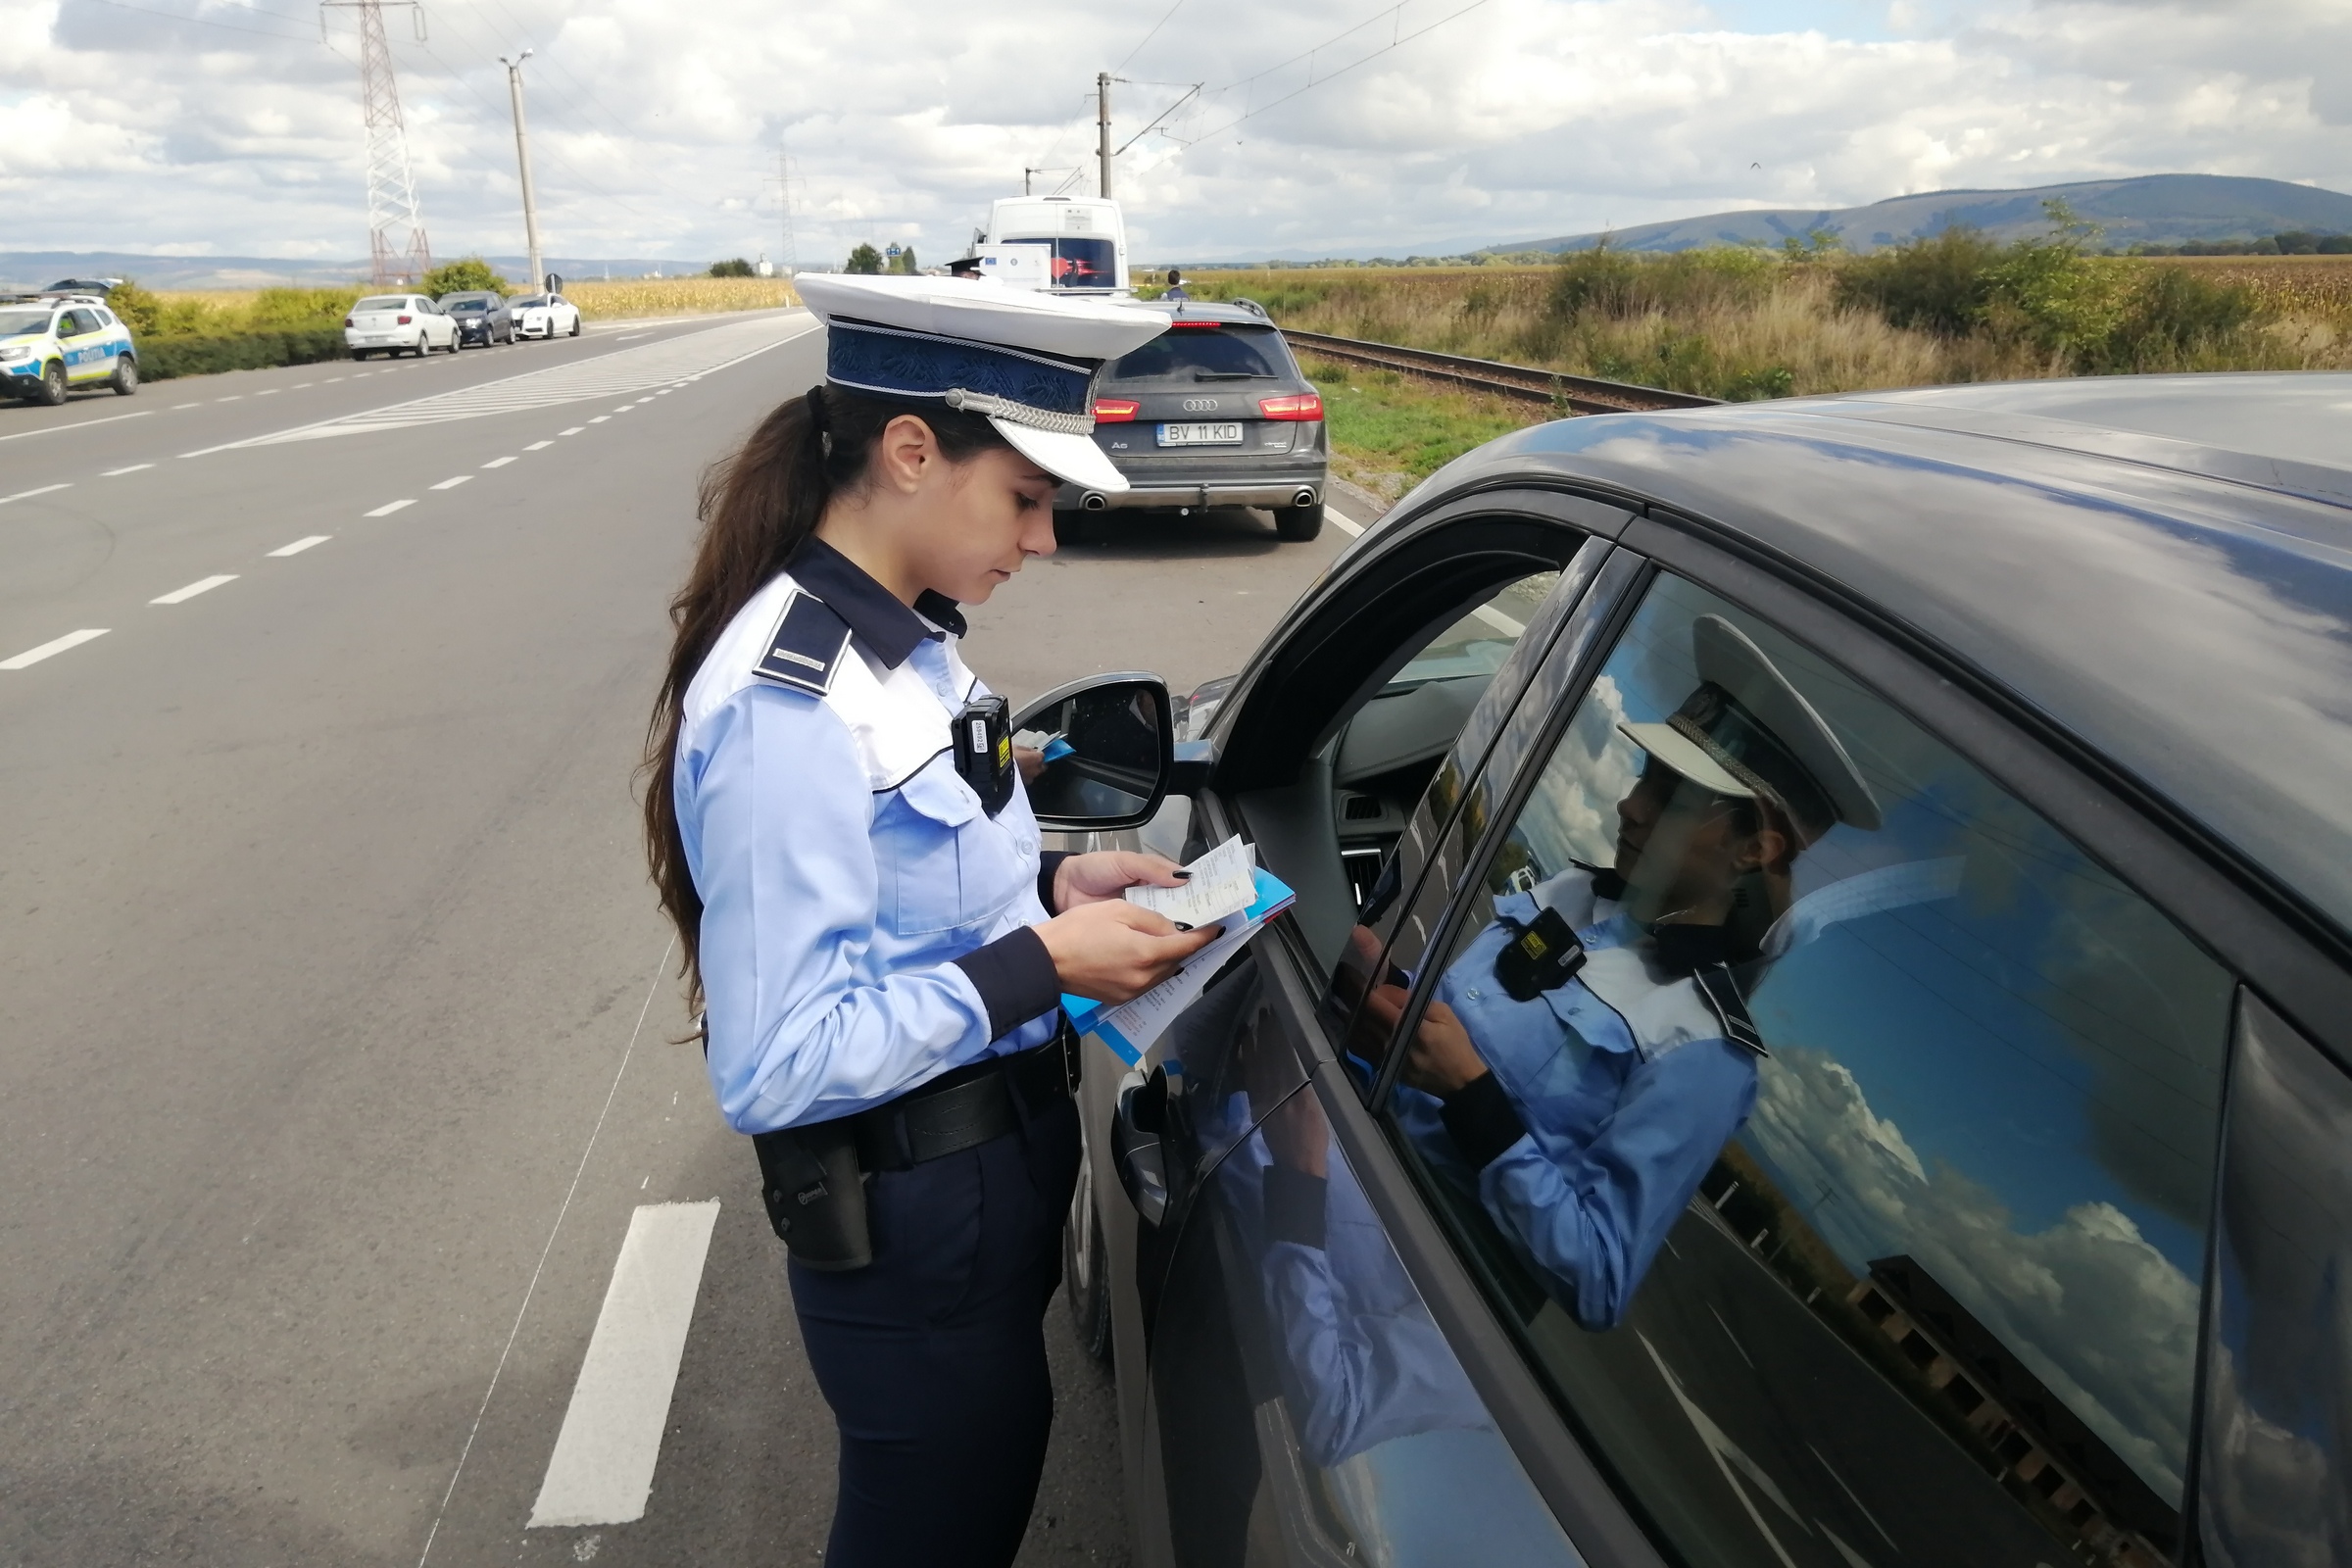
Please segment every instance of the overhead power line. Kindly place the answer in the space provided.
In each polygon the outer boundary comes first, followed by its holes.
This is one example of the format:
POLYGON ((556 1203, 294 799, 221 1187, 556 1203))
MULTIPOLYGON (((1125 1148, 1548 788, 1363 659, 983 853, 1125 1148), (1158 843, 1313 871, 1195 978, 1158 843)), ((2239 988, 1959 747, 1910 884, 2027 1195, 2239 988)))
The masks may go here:
MULTIPOLYGON (((89 0, 112 8, 148 15, 175 22, 308 44, 312 40, 307 33, 281 32, 224 23, 140 5, 130 4, 123 0, 89 0)), ((276 13, 262 13, 272 16, 276 13)))
POLYGON ((1394 32, 1391 41, 1319 77, 1312 76, 1312 62, 1315 55, 1389 17, 1399 25, 1406 0, 1302 53, 1214 92, 1221 94, 1248 86, 1302 61, 1309 62, 1310 81, 1265 104, 1254 107, 1208 131, 1189 138, 1179 138, 1188 149, 1331 81, 1483 6, 1488 0, 1476 0, 1409 33, 1394 32))

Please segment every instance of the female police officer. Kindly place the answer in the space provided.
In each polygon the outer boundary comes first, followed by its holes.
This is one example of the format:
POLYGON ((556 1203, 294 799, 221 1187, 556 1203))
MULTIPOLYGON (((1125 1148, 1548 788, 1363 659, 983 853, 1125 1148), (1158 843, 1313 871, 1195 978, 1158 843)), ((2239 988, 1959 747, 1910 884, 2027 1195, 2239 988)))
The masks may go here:
POLYGON ((776 409, 702 494, 705 529, 688 582, 671 606, 676 641, 652 726, 646 809, 652 866, 704 1012, 707 1063, 722 1115, 755 1140, 807 1353, 841 1431, 839 1492, 826 1561, 836 1567, 1010 1563, 1025 1533, 1052 1416, 1042 1327, 1079 1151, 1059 993, 1121 1001, 1143 992, 1214 935, 1183 932, 1118 895, 1139 881, 1173 886, 1175 867, 1152 856, 1047 857, 1006 747, 957 756, 958 742, 991 699, 958 659, 959 612, 1053 546, 1052 500, 1059 478, 1109 491, 1125 484, 1090 437, 1093 372, 1166 327, 1158 313, 947 279, 802 278, 803 296, 829 327, 826 384, 776 409))

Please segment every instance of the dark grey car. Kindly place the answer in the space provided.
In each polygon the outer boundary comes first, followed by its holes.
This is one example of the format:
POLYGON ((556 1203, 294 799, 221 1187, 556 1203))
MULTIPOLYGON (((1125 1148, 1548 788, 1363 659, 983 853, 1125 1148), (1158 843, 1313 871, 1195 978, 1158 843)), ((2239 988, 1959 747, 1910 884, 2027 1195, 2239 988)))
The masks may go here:
POLYGON ((1169 331, 1106 368, 1097 386, 1095 439, 1132 486, 1116 495, 1064 485, 1054 503, 1065 523, 1123 509, 1200 509, 1235 506, 1269 509, 1284 540, 1311 540, 1320 532, 1329 455, 1321 400, 1263 311, 1250 303, 1161 305, 1174 318, 1169 331))
POLYGON ((504 296, 490 291, 467 291, 441 296, 438 303, 457 324, 459 348, 514 343, 514 322, 504 296))
MULTIPOLYGON (((1047 827, 1191 857, 1236 833, 1298 894, 1135 1058, 1090 1035, 1081 1099, 1090 1153, 1070 1225, 1069 1291, 1085 1340, 1115 1359, 1130 1507, 1141 1564, 1799 1568, 2352 1564, 2352 375, 2159 376, 1950 388, 1563 420, 1508 436, 1450 465, 1345 551, 1236 678, 1178 705, 1159 791, 1133 777, 1122 825, 1040 811, 1047 827), (1632 890, 1667 830, 1631 809, 1667 755, 1724 707, 1832 736, 1868 797, 1735 885, 1702 1008, 1654 972, 1686 908, 1641 911, 1632 890), (1431 1062, 1468 1043, 1497 1090, 1475 1117, 1431 1084, 1431 1062), (1569 917, 1576 962, 1522 943, 1580 885, 1592 924, 1569 917), (1647 1105, 1595 1091, 1629 1081, 1672 1100, 1647 1105), (1655 1240, 1627 1246, 1626 1214, 1648 1209, 1655 1240), (1722 675, 1731 646, 1771 681, 1722 675)), ((1148 680, 1083 681, 1017 720, 1072 739, 1032 799, 1069 802, 1053 769, 1123 776, 1086 753, 1083 704, 1165 713, 1148 680)))

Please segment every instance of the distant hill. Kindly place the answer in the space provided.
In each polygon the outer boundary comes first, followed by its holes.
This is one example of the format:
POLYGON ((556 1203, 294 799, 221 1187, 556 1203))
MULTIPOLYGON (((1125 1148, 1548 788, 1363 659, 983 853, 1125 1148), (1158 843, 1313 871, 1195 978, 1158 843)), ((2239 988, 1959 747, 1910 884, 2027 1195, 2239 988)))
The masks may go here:
MULTIPOLYGON (((130 277, 153 289, 241 289, 279 286, 328 286, 366 283, 370 266, 366 260, 308 260, 220 256, 184 257, 122 253, 0 251, 0 291, 38 288, 68 277, 130 277)), ((547 269, 570 280, 583 281, 604 276, 638 277, 658 270, 669 277, 701 272, 710 264, 668 259, 548 259, 547 269)), ((490 265, 520 287, 529 272, 527 257, 488 257, 490 265)))
MULTIPOLYGON (((1768 244, 1822 228, 1838 233, 1850 251, 1868 251, 1967 223, 2001 241, 2047 231, 2041 202, 2062 197, 2081 217, 2103 225, 2105 243, 2116 246, 2259 237, 2289 230, 2352 234, 2352 194, 2265 178, 2189 174, 2164 174, 2009 190, 1948 190, 1891 198, 1865 206, 1832 210, 1765 209, 1730 212, 1626 228, 1610 235, 1611 243, 1628 250, 1670 252, 1721 244, 1768 244)), ((1590 248, 1603 236, 1590 233, 1486 247, 1490 252, 1557 251, 1590 248)))

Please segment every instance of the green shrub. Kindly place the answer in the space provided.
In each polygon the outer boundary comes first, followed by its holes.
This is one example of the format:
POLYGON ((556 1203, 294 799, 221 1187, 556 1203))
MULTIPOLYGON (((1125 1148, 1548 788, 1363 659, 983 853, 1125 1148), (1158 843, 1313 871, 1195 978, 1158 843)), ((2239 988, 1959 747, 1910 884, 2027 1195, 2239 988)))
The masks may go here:
POLYGON ((1781 273, 1781 263, 1768 252, 1746 247, 1711 247, 1661 255, 1633 255, 1604 245, 1563 255, 1549 303, 1554 316, 1565 322, 1585 318, 1625 319, 1656 312, 1687 312, 1716 305, 1752 305, 1768 294, 1781 273))
POLYGON ((1972 227, 1955 225, 1931 236, 1845 262, 1838 269, 1835 298, 1839 307, 1874 309, 1892 325, 1936 332, 1946 337, 1960 337, 1976 329, 1992 295, 1991 271, 2003 256, 2002 248, 1972 227))
POLYGON ((2112 333, 2085 361, 2085 368, 2104 370, 2165 369, 2183 366, 2200 352, 2230 345, 2270 316, 2252 288, 2241 282, 2214 279, 2184 268, 2153 267, 2142 270, 2112 333))
POLYGON ((845 266, 845 272, 856 274, 879 274, 883 270, 883 256, 871 243, 861 243, 851 252, 845 266))
POLYGON ((714 277, 751 277, 757 275, 754 266, 750 261, 739 257, 714 263, 709 270, 709 275, 714 277))
POLYGON ((494 270, 482 258, 474 256, 444 264, 429 270, 422 280, 420 291, 437 298, 450 293, 486 291, 504 294, 510 287, 508 280, 494 270))
POLYGON ((320 362, 348 357, 340 325, 274 331, 252 331, 230 335, 164 337, 138 342, 138 369, 145 380, 320 362))

